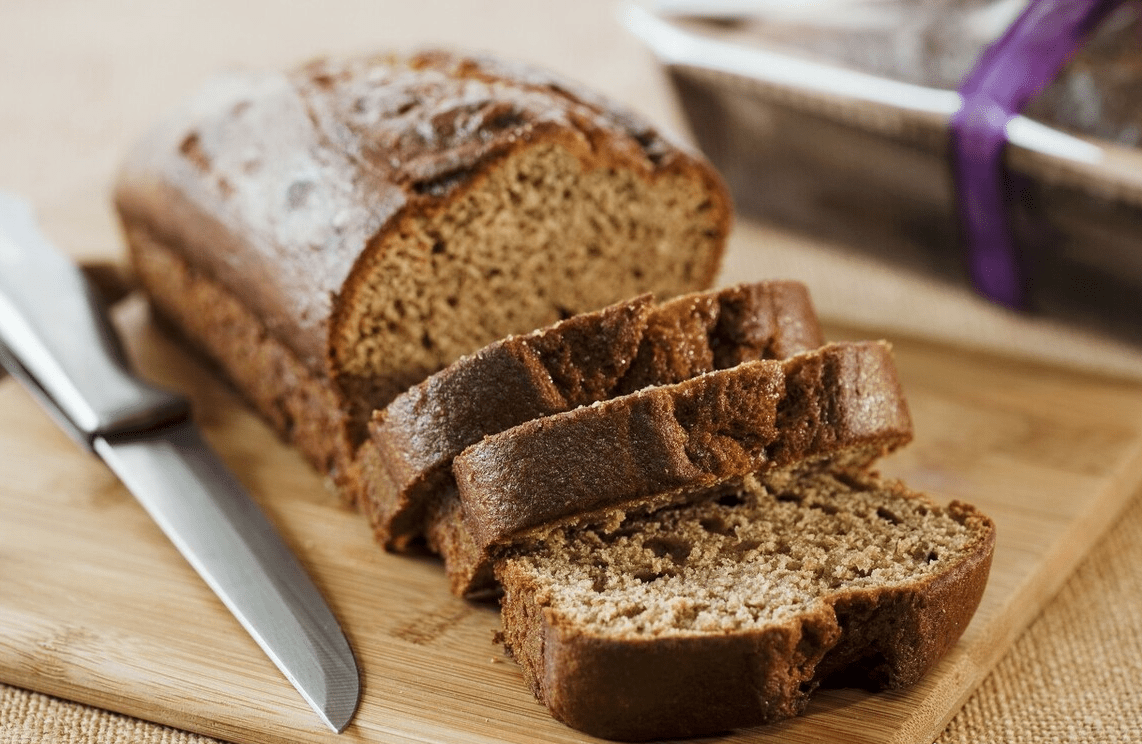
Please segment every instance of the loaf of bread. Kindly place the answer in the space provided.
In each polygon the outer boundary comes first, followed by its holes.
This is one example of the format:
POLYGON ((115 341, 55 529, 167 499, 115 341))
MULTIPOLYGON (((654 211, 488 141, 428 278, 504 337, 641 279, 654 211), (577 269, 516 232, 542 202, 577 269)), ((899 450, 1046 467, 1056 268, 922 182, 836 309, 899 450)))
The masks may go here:
POLYGON ((646 292, 668 297, 708 287, 718 269, 731 212, 725 189, 708 164, 669 144, 645 123, 591 93, 546 73, 489 59, 427 53, 405 58, 373 56, 313 62, 289 73, 235 73, 215 80, 132 150, 117 181, 115 199, 137 273, 159 312, 214 360, 263 415, 314 464, 348 490, 358 485, 353 458, 372 411, 457 358, 507 335, 524 332, 646 292))
POLYGON ((994 523, 969 506, 955 502, 944 509, 899 484, 829 463, 778 471, 718 488, 698 503, 630 516, 605 527, 556 530, 525 552, 498 562, 495 572, 502 586, 503 640, 537 697, 562 721, 589 734, 612 739, 637 740, 706 735, 798 715, 814 689, 823 684, 893 688, 915 683, 958 639, 978 606, 987 579, 995 540, 994 523))
POLYGON ((468 446, 519 424, 653 385, 676 383, 709 371, 731 367, 748 360, 785 357, 820 346, 824 339, 805 286, 798 282, 769 281, 689 294, 654 306, 646 296, 574 317, 525 335, 508 337, 462 358, 402 394, 372 418, 369 438, 358 455, 363 477, 363 503, 379 540, 391 549, 402 550, 415 540, 440 528, 429 515, 442 513, 437 502, 452 492, 452 459, 468 446))

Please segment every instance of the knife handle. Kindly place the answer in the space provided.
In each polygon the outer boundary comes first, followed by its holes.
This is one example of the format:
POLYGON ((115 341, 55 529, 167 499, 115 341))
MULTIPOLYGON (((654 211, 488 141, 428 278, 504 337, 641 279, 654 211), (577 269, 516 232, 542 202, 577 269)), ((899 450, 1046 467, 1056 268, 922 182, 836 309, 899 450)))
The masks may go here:
POLYGON ((70 429, 90 446, 94 438, 137 432, 189 416, 189 402, 183 397, 151 385, 134 377, 120 342, 106 315, 104 304, 77 266, 42 234, 26 201, 0 192, 0 344, 20 367, 13 375, 39 388, 39 396, 70 424, 70 429))

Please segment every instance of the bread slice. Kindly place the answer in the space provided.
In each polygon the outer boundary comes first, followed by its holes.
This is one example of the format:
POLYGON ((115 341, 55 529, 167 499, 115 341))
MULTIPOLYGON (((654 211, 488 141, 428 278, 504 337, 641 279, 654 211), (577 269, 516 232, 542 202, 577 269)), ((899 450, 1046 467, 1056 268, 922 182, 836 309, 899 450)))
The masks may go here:
POLYGON ((702 489, 753 473, 806 461, 825 460, 855 470, 908 442, 912 433, 909 412, 897 378, 889 345, 881 341, 833 344, 780 361, 748 362, 672 385, 655 387, 572 411, 532 421, 473 444, 452 462, 461 509, 442 506, 434 534, 454 587, 469 595, 485 591, 493 557, 510 548, 521 549, 554 527, 569 523, 620 521, 628 509, 645 510, 700 496, 702 489))
POLYGON ((390 550, 405 551, 413 541, 423 536, 427 507, 450 485, 452 457, 487 434, 502 431, 525 421, 566 410, 608 396, 630 367, 645 333, 651 298, 645 295, 630 301, 576 316, 523 336, 510 336, 462 358, 403 393, 385 408, 374 413, 369 436, 357 455, 362 468, 361 505, 371 523, 378 540, 390 550))
POLYGON ((115 201, 138 275, 157 309, 190 340, 206 351, 266 418, 317 467, 351 488, 355 454, 371 412, 438 369, 497 339, 645 293, 668 297, 709 287, 720 264, 732 209, 722 181, 704 161, 666 142, 655 130, 615 105, 556 76, 501 61, 433 52, 404 57, 374 56, 319 60, 287 73, 234 73, 219 77, 156 128, 129 155, 116 182, 115 201))
POLYGON ((390 549, 403 550, 433 528, 436 503, 452 492, 452 459, 470 445, 519 424, 652 385, 669 384, 752 359, 781 358, 822 345, 824 339, 805 286, 797 282, 769 281, 689 294, 653 306, 646 296, 590 313, 585 313, 522 336, 507 337, 463 358, 406 391, 372 417, 369 440, 361 448, 363 506, 380 541, 390 549))
POLYGON ((798 715, 812 691, 824 683, 892 688, 913 684, 956 643, 977 608, 988 576, 995 538, 993 522, 969 506, 955 502, 944 508, 899 484, 833 464, 815 464, 745 478, 740 484, 720 486, 695 503, 646 514, 632 513, 620 522, 600 527, 557 529, 524 551, 501 560, 495 570, 503 589, 503 643, 520 665, 530 687, 556 718, 579 730, 608 739, 639 740, 707 735, 798 715))

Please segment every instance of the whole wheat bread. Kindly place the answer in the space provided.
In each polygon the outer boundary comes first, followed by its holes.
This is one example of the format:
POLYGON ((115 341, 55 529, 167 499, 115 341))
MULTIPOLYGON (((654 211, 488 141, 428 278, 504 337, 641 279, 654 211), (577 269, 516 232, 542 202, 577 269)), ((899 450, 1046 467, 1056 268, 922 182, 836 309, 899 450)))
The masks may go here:
POLYGON ((707 735, 797 715, 821 683, 893 688, 913 684, 957 641, 975 611, 987 580, 995 539, 993 523, 969 506, 955 502, 944 509, 899 484, 831 463, 777 470, 708 492, 696 503, 628 517, 601 527, 559 529, 495 565, 502 588, 503 640, 536 695, 556 717, 575 728, 605 738, 635 740, 707 735))

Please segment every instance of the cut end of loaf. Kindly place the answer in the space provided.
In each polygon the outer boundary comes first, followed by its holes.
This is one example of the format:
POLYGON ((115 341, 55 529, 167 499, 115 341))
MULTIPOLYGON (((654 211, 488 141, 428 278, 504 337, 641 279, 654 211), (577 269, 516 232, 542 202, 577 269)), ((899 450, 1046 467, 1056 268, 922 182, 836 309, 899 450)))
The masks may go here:
POLYGON ((382 233, 361 262, 339 305, 346 309, 331 335, 333 356, 343 384, 354 396, 378 406, 456 358, 511 333, 529 330, 648 291, 667 297, 709 286, 716 268, 728 221, 725 204, 717 203, 691 172, 667 171, 660 174, 610 167, 572 138, 570 147, 557 141, 517 148, 457 190, 451 199, 382 233))

